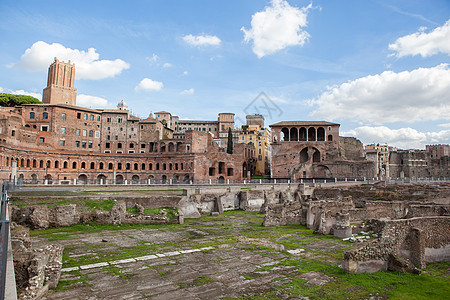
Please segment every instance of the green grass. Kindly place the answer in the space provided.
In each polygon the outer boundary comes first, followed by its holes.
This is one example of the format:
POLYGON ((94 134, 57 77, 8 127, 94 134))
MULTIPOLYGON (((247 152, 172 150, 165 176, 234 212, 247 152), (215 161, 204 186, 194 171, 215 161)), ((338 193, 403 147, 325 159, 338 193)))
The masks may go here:
POLYGON ((127 279, 131 278, 131 275, 127 274, 124 274, 117 266, 113 265, 110 265, 103 268, 106 272, 114 276, 118 276, 122 279, 127 279))

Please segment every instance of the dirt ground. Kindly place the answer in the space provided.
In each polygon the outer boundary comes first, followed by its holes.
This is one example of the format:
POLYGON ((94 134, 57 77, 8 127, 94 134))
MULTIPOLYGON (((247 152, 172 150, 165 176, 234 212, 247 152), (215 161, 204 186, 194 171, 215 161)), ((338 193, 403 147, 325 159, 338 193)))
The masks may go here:
MULTIPOLYGON (((345 251, 357 245, 329 236, 314 235, 310 230, 298 224, 291 224, 277 228, 267 228, 260 226, 264 216, 254 212, 232 211, 216 217, 204 216, 200 219, 186 220, 185 224, 157 225, 110 226, 88 225, 32 232, 32 243, 36 246, 52 243, 64 244, 63 268, 76 268, 63 271, 58 288, 46 294, 42 299, 234 299, 303 299, 360 299, 384 299, 394 290, 388 281, 383 282, 386 293, 379 293, 381 287, 372 287, 374 279, 362 277, 353 283, 341 270, 339 265, 345 251), (88 267, 105 261, 104 266, 88 267), (135 258, 128 262, 123 259, 135 258)), ((393 280, 405 279, 411 280, 400 274, 393 280)), ((443 280, 448 282, 448 276, 443 280)))

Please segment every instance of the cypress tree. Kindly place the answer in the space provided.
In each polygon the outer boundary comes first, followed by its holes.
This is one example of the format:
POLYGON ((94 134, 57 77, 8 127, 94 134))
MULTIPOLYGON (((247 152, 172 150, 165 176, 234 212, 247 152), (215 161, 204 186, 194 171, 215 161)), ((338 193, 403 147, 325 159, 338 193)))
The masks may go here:
POLYGON ((232 131, 230 127, 229 126, 228 133, 228 138, 227 149, 227 153, 232 154, 233 152, 233 142, 232 131))

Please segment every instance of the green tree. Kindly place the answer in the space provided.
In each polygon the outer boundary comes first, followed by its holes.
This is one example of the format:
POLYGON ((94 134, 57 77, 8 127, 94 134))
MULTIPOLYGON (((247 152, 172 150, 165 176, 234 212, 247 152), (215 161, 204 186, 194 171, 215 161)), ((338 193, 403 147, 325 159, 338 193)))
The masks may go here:
POLYGON ((227 153, 232 154, 233 152, 233 140, 232 131, 230 127, 228 129, 228 138, 227 149, 227 153))
POLYGON ((7 107, 12 107, 19 106, 25 104, 39 104, 42 102, 37 99, 31 96, 21 95, 17 95, 4 93, 0 93, 0 106, 7 107))

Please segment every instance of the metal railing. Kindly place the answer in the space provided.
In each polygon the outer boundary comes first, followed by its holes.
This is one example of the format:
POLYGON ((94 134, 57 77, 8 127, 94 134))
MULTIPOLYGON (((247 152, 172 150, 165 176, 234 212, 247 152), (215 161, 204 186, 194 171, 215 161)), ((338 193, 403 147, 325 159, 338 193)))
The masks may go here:
POLYGON ((0 242, 0 298, 1 300, 5 299, 7 268, 8 251, 8 247, 9 241, 8 242, 9 232, 9 227, 8 208, 8 201, 9 201, 7 193, 7 185, 3 183, 2 187, 1 196, 0 225, 1 223, 0 242))
POLYGON ((113 185, 117 186, 128 185, 140 186, 163 185, 244 185, 250 184, 254 185, 261 184, 330 184, 373 183, 383 181, 387 184, 421 183, 436 182, 450 182, 450 178, 379 178, 354 177, 350 178, 308 178, 292 180, 290 179, 249 179, 240 180, 222 179, 207 179, 203 180, 195 179, 133 179, 129 180, 123 179, 107 179, 79 180, 81 179, 63 180, 27 181, 21 180, 14 184, 8 184, 8 191, 29 185, 50 186, 100 186, 113 185))

